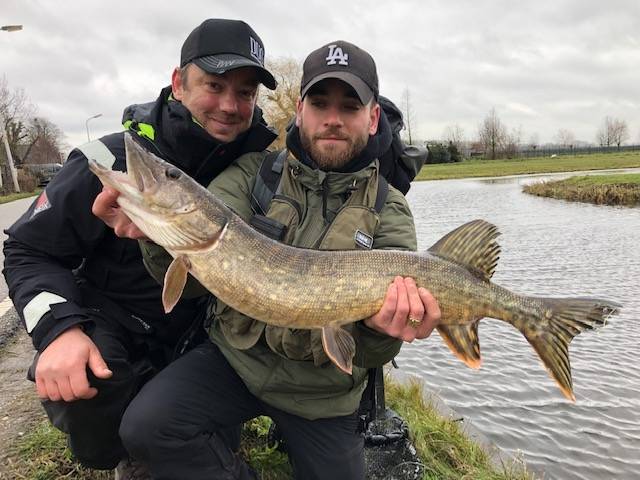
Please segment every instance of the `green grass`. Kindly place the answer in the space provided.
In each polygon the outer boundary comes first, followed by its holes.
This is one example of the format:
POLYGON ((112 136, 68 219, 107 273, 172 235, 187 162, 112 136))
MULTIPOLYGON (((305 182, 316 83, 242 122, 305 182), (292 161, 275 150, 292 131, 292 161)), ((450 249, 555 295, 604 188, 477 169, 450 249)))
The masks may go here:
MULTIPOLYGON (((531 480, 534 476, 513 465, 495 467, 483 449, 465 436, 457 422, 441 417, 435 409, 424 401, 421 384, 414 382, 404 385, 386 382, 386 395, 389 406, 398 412, 410 424, 410 435, 425 468, 424 480, 531 480)), ((8 478, 38 480, 55 480, 69 478, 84 480, 103 480, 112 478, 112 473, 85 469, 74 462, 66 444, 64 435, 55 429, 45 420, 39 424, 12 447, 17 452, 11 464, 8 478)), ((287 456, 276 449, 267 445, 267 435, 271 421, 266 417, 260 417, 244 425, 241 453, 264 480, 286 480, 292 478, 287 456)))
POLYGON ((74 461, 70 452, 66 447, 65 435, 51 426, 48 420, 45 420, 35 426, 32 431, 26 434, 13 448, 16 453, 14 460, 9 467, 10 479, 46 480, 71 479, 78 480, 111 480, 114 475, 110 472, 93 470, 84 468, 74 461))
POLYGON ((441 416, 433 406, 425 402, 422 392, 422 386, 417 380, 401 385, 391 382, 386 383, 386 395, 389 406, 395 410, 406 420, 410 427, 410 436, 425 468, 424 480, 530 480, 535 477, 517 465, 494 466, 486 452, 476 443, 470 440, 462 431, 459 423, 441 416))
POLYGON ((640 152, 625 152, 574 156, 545 157, 522 159, 500 160, 479 160, 475 159, 457 163, 425 165, 417 176, 415 180, 434 180, 473 177, 487 177, 526 174, 545 173, 588 170, 629 168, 640 167, 640 152))
POLYGON ((614 174, 610 175, 596 175, 578 176, 567 179, 563 182, 569 185, 587 186, 598 185, 640 185, 640 174, 614 174))
POLYGON ((613 205, 636 206, 640 205, 640 174, 621 174, 619 175, 608 175, 578 176, 563 180, 540 182, 525 186, 522 191, 534 195, 572 201, 585 202, 603 205, 613 205))
POLYGON ((6 195, 0 195, 0 204, 11 202, 17 200, 24 198, 31 197, 37 195, 43 190, 39 188, 32 192, 28 192, 14 193, 6 195))

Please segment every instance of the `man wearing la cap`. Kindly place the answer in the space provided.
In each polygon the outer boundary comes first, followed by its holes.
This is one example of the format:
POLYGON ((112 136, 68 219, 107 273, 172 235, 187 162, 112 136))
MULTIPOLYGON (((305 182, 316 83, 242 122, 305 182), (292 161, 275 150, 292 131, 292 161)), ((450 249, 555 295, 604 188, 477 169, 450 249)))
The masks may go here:
MULTIPOLYGON (((70 448, 79 461, 90 468, 111 469, 121 462, 116 478, 149 478, 130 464, 117 432, 123 412, 144 383, 176 356, 196 342, 203 318, 196 313, 202 310, 197 300, 183 300, 171 315, 163 315, 160 286, 145 271, 137 241, 119 238, 91 213, 91 206, 102 186, 86 165, 89 156, 115 169, 126 169, 122 131, 74 149, 62 169, 24 215, 6 233, 4 274, 15 306, 38 352, 29 373, 52 423, 68 434, 70 448)), ((123 123, 137 141, 206 185, 240 155, 264 150, 276 137, 263 120, 255 101, 259 83, 272 90, 277 83, 264 66, 264 45, 254 30, 243 21, 208 19, 192 31, 182 46, 180 66, 173 71, 171 86, 164 88, 155 102, 131 106, 125 110, 123 123)))
MULTIPOLYGON (((364 478, 363 439, 358 430, 357 410, 366 384, 367 369, 389 362, 398 352, 402 342, 428 337, 441 315, 436 301, 428 291, 418 288, 412 279, 397 278, 389 288, 380 312, 347 327, 357 343, 352 376, 341 371, 326 357, 319 332, 270 326, 235 311, 219 300, 210 299, 209 339, 163 370, 142 389, 123 417, 120 433, 127 450, 149 466, 155 479, 242 479, 212 460, 209 436, 222 429, 262 414, 274 419, 285 441, 296 479, 354 480, 364 478)), ((389 185, 381 210, 376 208, 380 182, 377 157, 387 148, 390 129, 377 104, 378 81, 375 63, 368 53, 349 42, 335 41, 314 51, 305 60, 296 120, 287 137, 287 153, 278 190, 265 216, 271 226, 283 226, 280 241, 300 247, 326 249, 384 248, 416 249, 416 237, 412 217, 403 195, 389 185)), ((265 153, 250 153, 239 158, 209 185, 209 189, 245 220, 253 218, 250 193, 265 153)), ((167 262, 160 248, 148 242, 142 244, 146 263, 155 278, 162 281, 167 262)), ((191 284, 185 296, 197 295, 199 285, 191 284)))

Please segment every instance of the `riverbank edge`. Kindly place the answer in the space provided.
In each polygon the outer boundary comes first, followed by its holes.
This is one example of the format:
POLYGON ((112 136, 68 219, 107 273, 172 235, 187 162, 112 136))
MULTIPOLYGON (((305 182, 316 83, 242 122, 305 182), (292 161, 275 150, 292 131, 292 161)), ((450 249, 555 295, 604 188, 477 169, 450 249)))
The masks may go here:
POLYGON ((577 175, 562 180, 548 180, 523 186, 524 193, 541 197, 576 202, 589 203, 597 205, 622 206, 631 207, 640 206, 640 181, 629 182, 625 180, 630 175, 616 174, 599 176, 595 175, 591 176, 577 175), (594 183, 584 184, 578 183, 582 180, 605 178, 615 180, 611 183, 602 184, 594 183), (615 183, 616 178, 621 180, 615 183))
POLYGON ((525 471, 538 477, 539 473, 531 470, 526 464, 523 456, 518 455, 514 455, 502 449, 485 435, 480 429, 476 427, 470 419, 461 415, 448 405, 442 397, 434 390, 428 389, 420 377, 414 374, 402 371, 401 367, 397 368, 385 368, 385 373, 391 381, 404 386, 416 381, 420 384, 423 399, 427 405, 431 405, 442 418, 458 423, 461 431, 467 438, 479 446, 489 459, 492 465, 497 469, 501 469, 508 465, 515 467, 517 471, 523 472, 525 471))

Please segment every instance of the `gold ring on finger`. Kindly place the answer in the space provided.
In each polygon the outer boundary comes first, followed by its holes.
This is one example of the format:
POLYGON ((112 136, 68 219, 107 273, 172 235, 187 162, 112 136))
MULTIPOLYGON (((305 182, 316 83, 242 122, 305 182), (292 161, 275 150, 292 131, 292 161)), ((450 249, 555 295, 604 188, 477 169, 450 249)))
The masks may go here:
POLYGON ((408 319, 408 325, 414 328, 416 328, 421 325, 422 321, 422 319, 414 317, 415 316, 409 316, 408 319))

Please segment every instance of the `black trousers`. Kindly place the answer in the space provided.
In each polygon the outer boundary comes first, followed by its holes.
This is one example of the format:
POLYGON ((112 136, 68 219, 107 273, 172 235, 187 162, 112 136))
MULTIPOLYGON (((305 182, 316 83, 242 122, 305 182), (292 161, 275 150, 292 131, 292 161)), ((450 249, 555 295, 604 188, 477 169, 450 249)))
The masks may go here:
POLYGON ((217 435, 221 429, 239 424, 260 415, 269 415, 277 425, 285 441, 296 479, 360 480, 364 478, 363 436, 357 432, 358 423, 357 414, 311 421, 264 404, 251 394, 216 346, 206 341, 170 365, 144 386, 125 412, 120 429, 120 435, 128 451, 135 457, 148 465, 155 479, 222 479, 245 478, 221 450, 217 435))
MULTIPOLYGON (((122 312, 109 311, 95 312, 95 317, 91 319, 94 324, 85 331, 97 346, 114 376, 108 379, 98 379, 87 369, 90 384, 98 389, 98 393, 93 399, 70 402, 58 401, 43 401, 43 406, 50 420, 54 426, 68 435, 68 444, 75 458, 86 467, 97 469, 112 469, 127 455, 119 435, 119 430, 122 417, 129 404, 145 382, 165 366, 171 358, 174 346, 158 343, 153 335, 144 335, 127 330, 119 322, 112 320, 122 312)), ((239 445, 240 425, 226 431, 223 438, 233 449, 239 445)), ((39 357, 37 354, 27 377, 33 381, 35 369, 39 357)))

